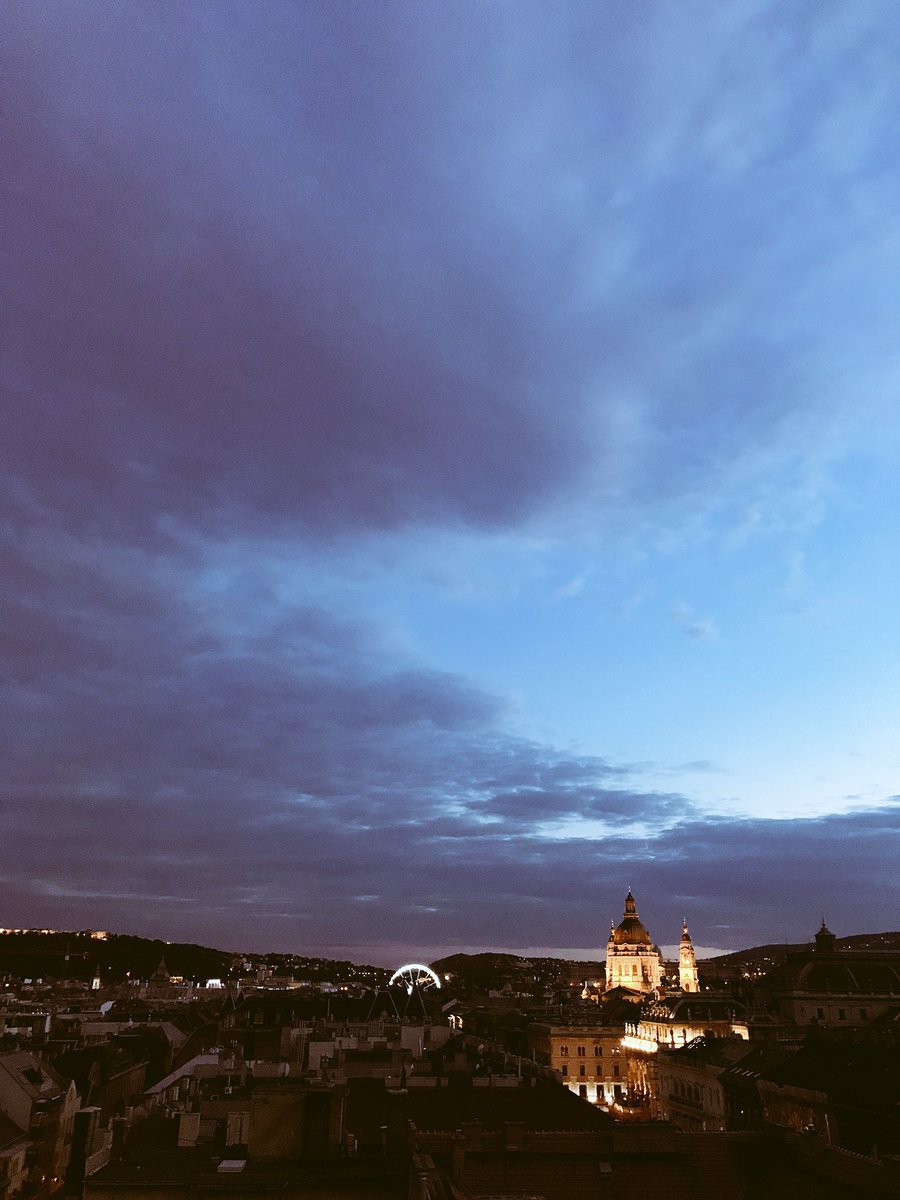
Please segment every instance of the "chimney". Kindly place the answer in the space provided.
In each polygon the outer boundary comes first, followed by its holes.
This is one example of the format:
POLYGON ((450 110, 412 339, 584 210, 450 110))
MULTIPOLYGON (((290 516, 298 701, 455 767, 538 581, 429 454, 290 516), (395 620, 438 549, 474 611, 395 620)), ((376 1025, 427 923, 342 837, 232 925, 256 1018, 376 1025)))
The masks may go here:
POLYGON ((452 1135, 451 1150, 451 1177, 455 1183, 462 1184, 465 1169, 466 1149, 466 1138, 462 1132, 458 1131, 452 1135))

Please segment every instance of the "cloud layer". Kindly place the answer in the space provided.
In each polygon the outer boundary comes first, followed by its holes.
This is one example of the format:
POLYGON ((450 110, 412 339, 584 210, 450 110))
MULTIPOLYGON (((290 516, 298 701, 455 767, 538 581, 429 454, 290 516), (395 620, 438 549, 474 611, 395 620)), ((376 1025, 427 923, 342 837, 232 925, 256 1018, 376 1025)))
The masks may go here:
MULTIPOLYGON (((104 567, 43 543, 40 557, 50 582, 29 589, 28 602, 4 606, 3 627, 17 632, 8 648, 5 687, 8 741, 0 824, 6 921, 137 928, 152 933, 327 951, 368 944, 377 958, 388 947, 553 945, 555 940, 600 951, 605 927, 629 885, 644 893, 642 910, 659 940, 672 940, 665 928, 686 910, 703 941, 739 945, 760 936, 802 938, 837 894, 844 922, 890 905, 899 809, 791 823, 711 819, 682 795, 637 789, 626 768, 513 737, 504 725, 505 705, 461 678, 397 662, 379 646, 375 631, 308 606, 285 613, 256 578, 243 597, 256 614, 252 631, 228 629, 237 597, 232 593, 225 613, 208 597, 178 596, 168 568, 136 558, 104 567), (68 580, 63 605, 58 579, 68 580), (578 837, 579 823, 595 832, 578 837)), ((24 552, 16 575, 30 573, 24 552)))
MULTIPOLYGON (((783 17, 776 5, 593 7, 309 4, 268 8, 198 1, 178 8, 12 5, 4 47, 5 164, 0 199, 6 246, 0 511, 5 580, 0 599, 4 747, 0 847, 5 924, 103 925, 169 936, 289 948, 598 945, 627 885, 644 891, 643 911, 660 942, 686 911, 702 942, 733 945, 810 932, 835 894, 844 928, 888 907, 897 808, 884 789, 865 812, 780 823, 714 815, 682 786, 662 791, 612 749, 567 748, 533 732, 500 654, 480 673, 420 644, 421 629, 443 625, 432 644, 451 645, 475 609, 447 611, 450 577, 479 593, 458 548, 467 537, 503 581, 513 554, 560 558, 553 600, 586 607, 622 564, 583 556, 606 539, 644 538, 679 564, 711 541, 715 512, 729 512, 728 553, 775 529, 795 539, 821 521, 834 461, 854 452, 876 462, 897 440, 896 412, 884 399, 897 365, 883 346, 896 308, 897 85, 890 46, 900 38, 896 8, 873 15, 829 5, 783 17), (384 611, 415 587, 439 597, 428 614, 384 611)), ((699 573, 670 580, 662 616, 712 655, 731 653, 741 631, 703 597, 699 573)), ((523 614, 514 577, 508 616, 498 615, 484 644, 545 667, 547 690, 561 685, 545 607, 523 614)), ((787 592, 809 604, 816 557, 789 541, 787 592)), ((641 662, 621 654, 637 725, 643 718, 641 662)), ((690 672, 679 662, 669 674, 673 695, 690 672)), ((570 671, 586 651, 572 627, 570 671)), ((712 773, 704 746, 688 774, 712 773)), ((623 613, 654 593, 641 582, 623 613)))

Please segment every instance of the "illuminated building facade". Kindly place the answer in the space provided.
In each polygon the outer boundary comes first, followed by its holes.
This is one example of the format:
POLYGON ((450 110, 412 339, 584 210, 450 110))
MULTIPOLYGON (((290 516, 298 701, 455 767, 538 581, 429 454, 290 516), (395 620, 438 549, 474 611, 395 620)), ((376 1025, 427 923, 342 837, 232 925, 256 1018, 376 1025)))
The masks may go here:
POLYGON ((639 919, 634 896, 629 888, 625 903, 623 919, 617 927, 611 927, 607 948, 606 965, 606 990, 620 987, 644 993, 650 993, 660 988, 662 968, 660 952, 653 942, 648 931, 639 919))
POLYGON ((553 1024, 533 1023, 529 1029, 529 1045, 537 1060, 550 1066, 560 1074, 563 1083, 573 1092, 589 1102, 606 1105, 621 1101, 625 1093, 627 1081, 626 1057, 621 1044, 621 1027, 577 1022, 566 1024, 553 1024))
POLYGON ((655 1115, 684 1131, 721 1132, 729 1128, 729 1102, 723 1076, 753 1054, 752 1043, 741 1038, 709 1038, 702 1036, 679 1048, 661 1051, 657 1059, 657 1087, 655 1115))
POLYGON ((679 949, 679 985, 682 991, 689 993, 699 992, 699 984, 694 947, 685 920, 683 927, 679 949))
POLYGON ((651 1115, 658 1116, 657 1058, 659 1050, 686 1046, 701 1036, 707 1039, 724 1038, 748 1040, 749 1036, 743 1005, 728 997, 700 997, 692 993, 680 994, 642 1004, 639 1020, 627 1026, 622 1044, 628 1053, 628 1089, 631 1096, 644 1097, 651 1105, 651 1115))

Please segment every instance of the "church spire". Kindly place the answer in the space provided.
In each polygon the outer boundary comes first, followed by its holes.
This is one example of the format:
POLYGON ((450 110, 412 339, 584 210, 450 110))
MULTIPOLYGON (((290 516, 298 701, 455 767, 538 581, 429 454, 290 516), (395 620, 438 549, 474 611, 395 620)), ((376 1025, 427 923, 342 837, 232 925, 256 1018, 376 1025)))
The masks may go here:
POLYGON ((684 919, 679 949, 679 985, 684 992, 699 992, 699 984, 694 947, 688 928, 687 920, 684 919))

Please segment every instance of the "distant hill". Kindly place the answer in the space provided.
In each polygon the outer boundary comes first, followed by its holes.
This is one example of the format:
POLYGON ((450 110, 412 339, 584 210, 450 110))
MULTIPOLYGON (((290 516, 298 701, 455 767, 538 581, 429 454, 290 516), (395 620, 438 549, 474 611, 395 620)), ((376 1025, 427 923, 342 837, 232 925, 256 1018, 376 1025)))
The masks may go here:
POLYGON ((146 980, 163 958, 170 974, 183 976, 187 981, 220 978, 228 974, 237 956, 232 953, 197 945, 142 938, 130 935, 98 934, 89 931, 71 932, 22 931, 0 933, 0 974, 22 978, 89 981, 99 967, 102 983, 120 982, 129 977, 146 980))
POLYGON ((720 955, 700 961, 723 967, 751 964, 755 965, 767 962, 782 962, 788 954, 810 948, 810 943, 795 944, 783 943, 761 945, 720 955))
MULTIPOLYGON (((785 961, 788 954, 811 950, 814 943, 810 941, 802 943, 777 943, 761 945, 711 958, 703 961, 722 967, 736 967, 742 965, 777 965, 785 961)), ((837 949, 882 951, 900 954, 900 931, 852 935, 836 939, 837 949)))
POLYGON ((602 964, 597 961, 579 961, 556 958, 526 958, 506 953, 485 952, 477 954, 456 954, 434 961, 431 966, 440 976, 449 975, 454 982, 482 991, 502 988, 506 984, 520 991, 540 990, 558 983, 573 983, 596 979, 603 969, 602 964))
POLYGON ((347 961, 278 953, 235 953, 189 943, 169 942, 130 935, 87 931, 57 931, 23 930, 0 932, 0 976, 62 981, 90 981, 99 967, 103 985, 121 983, 128 978, 147 979, 163 959, 169 973, 191 982, 202 983, 211 978, 225 979, 245 973, 245 962, 251 971, 264 965, 277 975, 318 982, 327 980, 337 983, 358 980, 377 986, 386 982, 391 972, 382 968, 358 965, 347 961))
POLYGON ((501 988, 507 983, 519 985, 524 972, 524 964, 516 955, 487 952, 473 955, 460 953, 436 960, 430 965, 442 979, 448 975, 457 988, 460 984, 483 991, 501 988))
MULTIPOLYGON (((525 958, 510 954, 486 952, 478 954, 456 954, 435 961, 432 966, 442 977, 448 973, 456 984, 482 991, 501 989, 508 983, 514 989, 524 991, 549 987, 559 983, 596 979, 603 969, 603 964, 593 961, 579 961, 551 958, 525 958)), ((704 966, 737 971, 744 967, 764 972, 781 965, 790 953, 811 950, 812 941, 801 943, 773 943, 756 946, 703 960, 700 964, 701 973, 704 966)), ((900 954, 900 931, 853 935, 837 939, 837 948, 851 950, 879 950, 900 954)))
POLYGON ((837 939, 838 948, 875 951, 880 950, 893 953, 900 952, 900 931, 891 931, 875 934, 859 934, 837 939))

